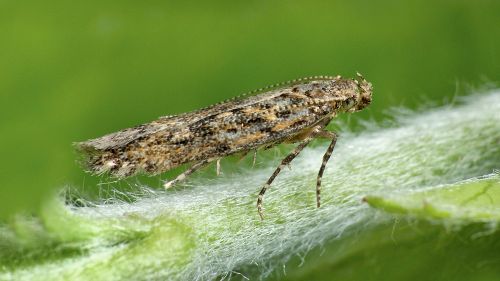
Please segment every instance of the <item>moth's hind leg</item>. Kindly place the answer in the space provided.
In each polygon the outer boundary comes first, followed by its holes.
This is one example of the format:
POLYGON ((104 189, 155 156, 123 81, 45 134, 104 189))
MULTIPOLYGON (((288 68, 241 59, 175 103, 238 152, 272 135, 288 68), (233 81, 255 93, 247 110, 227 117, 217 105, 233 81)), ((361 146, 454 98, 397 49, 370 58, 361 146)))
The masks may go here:
POLYGON ((321 183, 323 174, 327 163, 330 158, 335 146, 337 139, 337 135, 333 132, 328 131, 324 130, 319 133, 318 136, 325 138, 331 139, 331 142, 325 153, 323 157, 322 163, 317 177, 316 194, 317 207, 319 208, 320 207, 320 203, 321 183))
POLYGON ((305 148, 318 133, 321 133, 320 127, 316 127, 309 135, 305 136, 296 148, 282 160, 280 164, 276 169, 263 187, 259 193, 257 203, 257 207, 259 215, 263 220, 263 214, 262 205, 263 201, 263 197, 266 191, 269 187, 276 177, 284 167, 291 163, 294 158, 299 155, 301 151, 305 148))
POLYGON ((164 184, 164 188, 167 189, 171 187, 179 182, 184 180, 185 179, 190 175, 199 169, 217 159, 208 159, 196 163, 192 165, 192 166, 182 173, 180 174, 174 179, 170 181, 166 181, 164 184))

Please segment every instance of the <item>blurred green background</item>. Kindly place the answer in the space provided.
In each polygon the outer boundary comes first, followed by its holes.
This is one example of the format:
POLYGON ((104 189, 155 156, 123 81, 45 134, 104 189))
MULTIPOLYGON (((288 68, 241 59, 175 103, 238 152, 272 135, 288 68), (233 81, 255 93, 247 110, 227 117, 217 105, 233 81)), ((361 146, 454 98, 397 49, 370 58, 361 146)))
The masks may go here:
POLYGON ((59 188, 69 185, 88 193, 97 192, 96 183, 107 179, 98 179, 81 171, 71 144, 155 119, 160 116, 192 110, 272 83, 312 75, 333 75, 354 76, 357 70, 374 84, 374 102, 368 111, 358 114, 358 118, 382 120, 385 109, 394 106, 413 107, 431 101, 443 103, 466 91, 466 85, 478 86, 497 81, 500 70, 500 1, 487 0, 389 1, 311 1, 0 1, 0 137, 0 218, 21 210, 36 212, 41 202, 59 188))

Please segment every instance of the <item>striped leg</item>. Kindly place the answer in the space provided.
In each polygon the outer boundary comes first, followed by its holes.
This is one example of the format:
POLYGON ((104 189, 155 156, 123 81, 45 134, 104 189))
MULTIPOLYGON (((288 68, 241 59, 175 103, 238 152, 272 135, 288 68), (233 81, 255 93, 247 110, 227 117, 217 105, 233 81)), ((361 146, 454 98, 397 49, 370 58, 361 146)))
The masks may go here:
POLYGON ((316 135, 319 132, 316 130, 308 136, 302 140, 296 148, 282 160, 280 164, 262 188, 258 196, 257 205, 259 215, 263 220, 263 212, 262 207, 263 197, 266 191, 269 187, 276 177, 284 167, 291 163, 294 158, 299 155, 301 151, 305 148, 316 135))
POLYGON ((164 188, 167 189, 171 187, 181 181, 185 179, 190 175, 207 164, 215 160, 216 159, 208 159, 196 163, 189 168, 187 170, 180 174, 174 179, 170 181, 166 181, 164 184, 164 188))
POLYGON ((317 207, 319 208, 320 207, 320 203, 321 183, 323 174, 327 163, 334 149, 337 139, 337 135, 333 132, 326 131, 322 131, 321 134, 322 137, 326 137, 331 139, 332 140, 323 157, 322 163, 318 174, 317 180, 316 191, 316 195, 317 207))

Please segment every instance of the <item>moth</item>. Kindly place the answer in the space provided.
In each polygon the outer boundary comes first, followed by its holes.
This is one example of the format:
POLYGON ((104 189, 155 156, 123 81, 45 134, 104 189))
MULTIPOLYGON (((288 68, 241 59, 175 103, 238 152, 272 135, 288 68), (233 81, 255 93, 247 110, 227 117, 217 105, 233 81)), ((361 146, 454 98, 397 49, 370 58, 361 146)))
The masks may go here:
POLYGON ((314 138, 325 138, 330 140, 317 176, 316 191, 317 208, 320 204, 321 182, 324 170, 336 144, 337 133, 325 130, 328 124, 337 114, 362 110, 370 104, 372 99, 372 85, 359 74, 353 79, 336 76, 318 76, 294 80, 262 89, 249 95, 245 95, 194 111, 177 115, 161 117, 157 120, 86 141, 75 143, 76 148, 83 154, 83 164, 89 172, 96 174, 108 173, 115 177, 123 178, 142 173, 154 175, 164 172, 184 164, 190 164, 190 167, 171 181, 165 182, 164 187, 168 188, 184 179, 200 168, 212 162, 217 161, 217 172, 219 172, 219 160, 226 156, 238 153, 245 154, 252 151, 269 148, 281 143, 297 143, 295 149, 282 160, 280 164, 260 190, 257 201, 258 214, 263 218, 262 202, 264 194, 281 170, 290 163, 314 138))

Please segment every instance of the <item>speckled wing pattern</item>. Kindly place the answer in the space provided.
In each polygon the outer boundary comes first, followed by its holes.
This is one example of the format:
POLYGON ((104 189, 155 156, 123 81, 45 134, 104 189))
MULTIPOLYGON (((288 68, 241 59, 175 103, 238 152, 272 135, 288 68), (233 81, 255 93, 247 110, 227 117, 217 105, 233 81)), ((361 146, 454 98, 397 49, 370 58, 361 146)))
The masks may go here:
POLYGON ((158 120, 80 143, 76 143, 76 147, 84 154, 84 164, 90 172, 99 174, 108 173, 117 177, 127 177, 138 173, 157 174, 187 163, 192 163, 191 167, 171 181, 165 183, 165 189, 182 180, 201 167, 211 162, 232 154, 265 148, 284 142, 299 142, 297 147, 285 157, 260 191, 257 203, 259 214, 263 219, 262 202, 264 193, 284 166, 288 165, 308 144, 313 139, 319 137, 329 138, 331 142, 325 154, 318 174, 317 185, 317 206, 320 207, 320 189, 323 172, 335 146, 337 135, 324 129, 337 113, 358 111, 369 105, 371 101, 372 86, 359 73, 357 79, 344 79, 339 76, 333 77, 322 76, 296 80, 259 91, 249 95, 229 100, 195 111, 173 116, 162 117, 158 120))
POLYGON ((332 118, 349 96, 344 95, 330 96, 332 84, 339 94, 357 87, 352 81, 338 77, 317 77, 317 79, 306 79, 289 83, 282 87, 231 100, 189 113, 164 117, 152 122, 127 129, 85 142, 77 143, 77 147, 87 155, 85 163, 89 170, 96 173, 108 172, 118 177, 126 177, 140 172, 155 174, 169 170, 185 163, 195 162, 207 158, 219 157, 291 140, 300 132, 327 117, 332 118))

